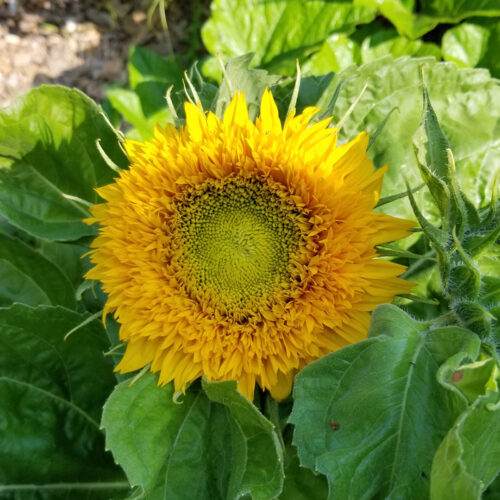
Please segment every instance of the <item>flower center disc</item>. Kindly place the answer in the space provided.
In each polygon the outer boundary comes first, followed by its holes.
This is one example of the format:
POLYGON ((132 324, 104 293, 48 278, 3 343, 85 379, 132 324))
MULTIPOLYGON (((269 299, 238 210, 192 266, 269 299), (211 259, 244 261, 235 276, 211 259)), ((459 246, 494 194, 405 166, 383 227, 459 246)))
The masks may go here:
POLYGON ((233 178, 222 180, 209 180, 185 193, 177 204, 179 218, 178 229, 182 247, 179 262, 187 279, 185 283, 190 296, 204 303, 208 302, 222 313, 242 320, 263 306, 272 304, 280 294, 290 288, 291 278, 292 256, 297 250, 301 237, 300 213, 287 192, 270 182, 247 178, 233 178))

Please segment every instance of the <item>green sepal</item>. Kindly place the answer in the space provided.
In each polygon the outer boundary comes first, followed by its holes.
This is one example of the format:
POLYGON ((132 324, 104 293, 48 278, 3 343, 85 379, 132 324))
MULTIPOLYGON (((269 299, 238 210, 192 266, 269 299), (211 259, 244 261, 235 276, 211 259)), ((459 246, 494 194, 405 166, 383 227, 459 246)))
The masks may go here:
POLYGON ((421 176, 429 190, 439 211, 442 221, 448 221, 449 216, 450 194, 447 184, 444 180, 434 173, 434 171, 425 163, 425 160, 420 153, 418 149, 416 149, 417 165, 419 169, 421 176))
POLYGON ((468 328, 475 333, 482 339, 489 339, 491 332, 491 314, 479 303, 471 301, 461 301, 452 306, 454 312, 459 322, 464 328, 468 328))
MULTIPOLYGON (((406 191, 392 195, 380 198, 376 206, 376 208, 377 208, 386 204, 392 203, 394 201, 405 198, 409 195, 408 194, 407 189, 406 191)), ((422 183, 422 184, 416 187, 411 189, 412 193, 418 192, 421 188, 425 186, 425 183, 422 183)), ((419 228, 415 228, 419 230, 421 229, 419 228)))
POLYGON ((423 92, 424 111, 421 124, 414 137, 414 145, 416 149, 417 164, 423 179, 427 186, 441 215, 442 227, 446 231, 455 226, 460 237, 464 234, 467 217, 466 207, 456 177, 455 163, 449 141, 441 128, 435 112, 430 101, 427 89, 424 83, 423 92))
POLYGON ((467 247, 468 252, 470 253, 472 257, 477 257, 488 250, 492 246, 494 245, 500 236, 500 219, 491 230, 482 232, 479 237, 469 240, 469 244, 467 247))
POLYGON ((454 227, 452 233, 457 252, 461 259, 461 263, 457 262, 450 270, 450 278, 447 284, 447 292, 451 299, 470 300, 474 300, 478 298, 481 286, 481 273, 478 267, 463 248, 456 234, 454 227))
POLYGON ((450 143, 440 127, 436 114, 431 104, 427 89, 424 83, 423 88, 423 114, 421 124, 414 137, 414 142, 418 149, 420 163, 432 169, 431 174, 441 180, 445 181, 449 181, 450 177, 449 161, 447 150, 451 148, 450 143))
POLYGON ((451 267, 450 271, 450 275, 447 286, 447 293, 452 299, 469 300, 473 300, 478 297, 481 284, 481 277, 479 272, 475 272, 468 266, 460 264, 451 267))
POLYGON ((424 233, 428 238, 436 252, 441 278, 444 286, 447 286, 450 272, 450 257, 447 248, 447 244, 450 236, 444 231, 432 225, 422 214, 416 202, 408 183, 406 183, 407 187, 407 195, 415 215, 424 233))
POLYGON ((325 119, 334 115, 334 109, 342 88, 344 85, 350 78, 346 78, 339 81, 335 89, 331 98, 326 105, 322 108, 323 110, 320 114, 313 118, 313 122, 315 120, 319 121, 325 119))

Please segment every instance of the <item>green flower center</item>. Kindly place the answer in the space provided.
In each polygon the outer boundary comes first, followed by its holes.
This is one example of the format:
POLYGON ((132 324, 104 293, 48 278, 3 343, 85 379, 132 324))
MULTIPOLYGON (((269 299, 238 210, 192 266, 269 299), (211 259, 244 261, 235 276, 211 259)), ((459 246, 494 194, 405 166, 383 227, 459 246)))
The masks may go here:
POLYGON ((301 239, 301 214, 287 193, 268 182, 250 178, 231 178, 223 180, 209 180, 184 194, 177 206, 179 217, 177 227, 182 249, 179 262, 187 278, 186 287, 189 294, 200 301, 208 302, 222 313, 242 319, 248 316, 252 310, 272 303, 277 294, 290 289, 292 257, 297 250, 301 239))

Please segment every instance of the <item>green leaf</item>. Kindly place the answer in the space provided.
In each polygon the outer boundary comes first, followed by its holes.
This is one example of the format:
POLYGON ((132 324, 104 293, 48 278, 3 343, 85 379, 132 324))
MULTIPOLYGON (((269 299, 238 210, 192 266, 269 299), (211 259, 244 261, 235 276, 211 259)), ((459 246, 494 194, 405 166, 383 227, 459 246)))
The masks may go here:
POLYGON ((122 114, 126 121, 134 127, 126 133, 131 138, 146 140, 151 138, 156 124, 164 125, 172 121, 172 115, 167 106, 165 96, 170 85, 179 90, 182 86, 182 70, 176 58, 172 56, 166 59, 154 52, 142 47, 132 46, 129 55, 128 69, 130 90, 121 88, 108 88, 107 93, 109 101, 115 110, 122 114))
POLYGON ((498 374, 498 370, 495 359, 481 352, 479 360, 472 363, 463 363, 465 356, 458 354, 449 359, 446 363, 441 366, 438 373, 438 379, 443 386, 461 394, 468 403, 474 403, 480 396, 487 395, 490 390, 498 391, 496 378, 498 374))
MULTIPOLYGON (((374 30, 361 40, 365 30, 363 27, 362 29, 352 35, 352 37, 357 39, 361 45, 361 62, 366 63, 388 55, 395 58, 407 55, 418 57, 419 56, 433 56, 440 60, 441 56, 441 50, 436 44, 417 40, 410 40, 403 36, 399 36, 396 30, 380 28, 374 30)), ((368 25, 367 29, 372 25, 368 25)))
POLYGON ((5 306, 15 302, 20 302, 31 306, 42 305, 61 305, 71 308, 75 308, 75 291, 70 282, 58 267, 30 247, 19 240, 0 234, 0 306, 5 306))
POLYGON ((451 356, 462 351, 473 360, 477 357, 480 343, 478 338, 469 331, 456 327, 439 328, 417 332, 421 326, 392 305, 377 307, 373 317, 370 338, 337 351, 307 366, 297 377, 294 391, 295 401, 290 420, 295 426, 294 440, 302 465, 327 475, 330 486, 330 499, 387 498, 427 498, 432 458, 439 444, 465 405, 463 399, 443 387, 436 379, 437 368, 451 356))
POLYGON ((147 140, 151 138, 153 134, 155 126, 158 124, 163 126, 172 121, 172 116, 166 104, 164 97, 165 93, 161 98, 162 104, 152 102, 152 100, 157 100, 159 96, 152 93, 149 97, 147 92, 149 85, 146 83, 140 83, 137 91, 118 88, 112 88, 107 91, 107 96, 112 105, 117 111, 123 115, 124 119, 135 128, 126 133, 130 138, 142 140, 147 140), (149 115, 146 114, 144 106, 148 107, 149 115), (140 98, 145 96, 145 105, 140 98))
MULTIPOLYGON (((71 498, 109 498, 110 490, 129 487, 123 482, 121 472, 114 465, 110 455, 104 452, 104 438, 98 426, 103 403, 114 385, 113 366, 102 354, 107 347, 106 335, 100 321, 92 321, 65 340, 65 334, 87 317, 60 307, 40 306, 34 309, 23 305, 15 305, 7 309, 0 309, 0 419, 2 426, 0 437, 0 497, 3 492, 29 491, 31 485, 38 485, 51 491, 54 483, 61 483, 54 489, 65 494, 74 489, 71 498)), ((47 498, 58 498, 48 494, 47 498)))
POLYGON ((457 23, 466 18, 474 16, 483 16, 492 17, 500 15, 500 7, 496 0, 476 0, 472 2, 465 0, 444 1, 440 0, 422 0, 418 3, 414 0, 356 0, 355 4, 370 7, 377 7, 384 16, 395 26, 399 33, 413 39, 419 38, 441 23, 457 23))
MULTIPOLYGON (((132 46, 129 53, 128 72, 130 86, 132 90, 136 90, 139 84, 146 82, 157 82, 161 84, 160 86, 166 90, 171 85, 175 85, 179 86, 181 82, 182 69, 175 57, 164 58, 155 52, 139 46, 132 46)), ((164 97, 165 91, 162 92, 164 97)))
POLYGON ((208 51, 213 54, 220 54, 224 57, 238 56, 251 52, 255 53, 254 64, 285 74, 293 74, 295 70, 295 60, 299 57, 306 56, 333 33, 342 31, 347 32, 353 30, 356 25, 373 21, 376 12, 375 8, 359 7, 350 1, 337 1, 317 0, 313 2, 304 2, 300 0, 281 1, 241 0, 214 0, 211 5, 211 16, 202 29, 202 39, 208 51))
POLYGON ((368 335, 369 338, 383 335, 398 335, 402 332, 409 334, 417 334, 425 330, 429 325, 429 323, 421 322, 414 319, 398 307, 391 304, 386 304, 375 309, 372 314, 372 319, 368 335))
POLYGON ((335 72, 361 62, 361 49, 357 43, 344 34, 339 33, 330 36, 321 46, 318 51, 311 56, 303 65, 303 69, 304 73, 321 74, 327 73, 331 71, 335 72))
POLYGON ((53 262, 57 267, 63 271, 66 276, 70 281, 75 289, 84 281, 83 275, 91 266, 88 255, 89 247, 82 244, 72 243, 63 243, 40 240, 40 246, 37 250, 47 259, 53 262))
POLYGON ((476 402, 464 411, 450 430, 440 446, 435 456, 432 467, 431 484, 431 500, 480 500, 484 491, 500 472, 500 412, 498 404, 499 393, 491 391, 489 395, 479 397, 476 402))
POLYGON ((369 7, 375 7, 379 9, 380 13, 392 23, 400 34, 406 36, 411 39, 415 39, 419 38, 426 33, 431 30, 439 23, 439 19, 426 15, 419 15, 414 13, 415 0, 359 0, 355 3, 369 7))
POLYGON ((104 407, 103 426, 106 430, 106 442, 116 460, 124 469, 132 486, 138 486, 150 500, 183 498, 210 499, 236 499, 246 494, 251 494, 252 498, 265 500, 277 496, 281 490, 283 478, 281 450, 272 426, 252 404, 236 391, 236 382, 203 383, 204 391, 191 389, 178 401, 174 400, 172 384, 159 388, 156 376, 146 373, 132 384, 128 380, 119 384, 104 407))
MULTIPOLYGON (((457 180, 465 194, 475 203, 489 199, 495 173, 500 167, 500 130, 498 118, 500 114, 500 83, 490 77, 486 71, 461 69, 447 63, 437 63, 430 59, 411 59, 403 58, 392 61, 387 57, 356 68, 350 68, 337 74, 316 104, 326 109, 339 82, 349 78, 349 83, 341 88, 334 115, 342 117, 358 96, 364 85, 369 84, 354 110, 346 120, 340 134, 340 140, 345 141, 363 130, 373 133, 391 110, 396 106, 400 111, 393 114, 368 152, 378 167, 389 162, 389 170, 384 179, 382 197, 405 191, 404 176, 409 179, 419 179, 420 175, 412 145, 413 137, 419 126, 422 112, 422 90, 419 76, 421 64, 425 64, 424 68, 427 88, 442 131, 450 142, 456 164, 457 180)), ((418 205, 425 216, 435 222, 441 219, 427 190, 422 190, 414 195, 418 205)), ((401 199, 381 208, 392 215, 413 219, 413 214, 407 199, 401 199)))
POLYGON ((10 108, 0 111, 0 135, 2 139, 0 146, 0 213, 13 224, 36 236, 52 240, 72 240, 95 233, 95 229, 84 224, 81 219, 88 216, 87 204, 99 201, 94 188, 111 182, 115 174, 106 164, 96 149, 96 140, 100 138, 102 147, 115 163, 125 167, 127 163, 125 156, 120 150, 115 134, 100 114, 94 102, 79 91, 57 86, 41 86, 18 99, 10 108))
POLYGON ((442 52, 444 60, 455 62, 458 66, 471 67, 477 66, 479 62, 485 54, 487 47, 489 32, 487 28, 477 25, 469 23, 463 23, 448 30, 444 35, 442 39, 442 52))
POLYGON ((234 458, 228 462, 234 468, 238 460, 236 452, 246 464, 246 469, 239 483, 234 480, 232 492, 227 494, 227 498, 238 498, 246 494, 251 494, 252 498, 262 500, 276 497, 281 491, 283 484, 283 451, 273 424, 264 417, 261 412, 238 391, 236 381, 214 382, 210 383, 203 379, 202 387, 209 400, 223 406, 230 419, 231 425, 238 429, 237 434, 241 433, 245 443, 244 447, 242 441, 240 449, 237 453, 237 447, 233 445, 235 454, 234 458), (246 447, 246 454, 240 453, 246 447))

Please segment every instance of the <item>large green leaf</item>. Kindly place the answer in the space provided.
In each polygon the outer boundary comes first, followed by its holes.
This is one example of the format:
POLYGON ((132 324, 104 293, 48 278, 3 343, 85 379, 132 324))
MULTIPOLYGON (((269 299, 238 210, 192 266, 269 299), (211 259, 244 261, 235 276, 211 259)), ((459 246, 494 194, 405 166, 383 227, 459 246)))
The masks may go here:
POLYGON ((0 306, 9 305, 14 302, 20 302, 31 306, 42 305, 61 305, 71 308, 75 307, 75 291, 70 282, 59 268, 40 254, 19 240, 0 234, 0 306))
POLYGON ((111 182, 116 173, 111 170, 100 155, 96 146, 96 140, 100 138, 102 147, 113 161, 124 168, 127 163, 126 158, 119 148, 115 134, 100 114, 94 102, 79 91, 57 86, 41 86, 18 99, 10 108, 0 111, 0 213, 13 224, 36 236, 52 240, 72 240, 95 233, 95 229, 85 225, 81 219, 89 215, 85 204, 97 202, 98 198, 94 188, 111 182))
POLYGON ((102 355, 107 346, 106 335, 100 321, 92 321, 64 340, 66 333, 83 321, 87 317, 63 308, 42 306, 35 308, 19 305, 15 305, 7 309, 0 309, 0 434, 0 497, 5 498, 25 498, 31 492, 40 492, 38 498, 108 498, 115 488, 128 488, 127 483, 122 480, 121 473, 113 464, 110 454, 105 453, 103 435, 98 427, 103 403, 113 387, 114 379, 111 362, 102 355))
MULTIPOLYGON (((458 180, 465 194, 477 204, 489 198, 495 174, 500 165, 500 83, 483 70, 459 69, 450 63, 436 63, 433 59, 383 58, 357 68, 351 68, 337 73, 317 104, 326 108, 340 82, 344 82, 337 99, 334 114, 338 121, 360 95, 366 83, 367 87, 351 114, 345 120, 339 137, 344 141, 363 130, 373 134, 391 111, 396 108, 368 152, 378 167, 389 162, 389 170, 384 179, 383 196, 406 191, 404 177, 414 186, 419 183, 420 176, 412 144, 413 138, 421 120, 423 106, 420 73, 423 64, 426 83, 432 104, 441 126, 451 145, 455 158, 458 180)), ((382 210, 397 216, 415 218, 407 199, 401 199, 383 206, 382 210)), ((415 197, 420 208, 426 216, 433 216, 434 209, 426 190, 420 190, 415 197)))
POLYGON ((236 391, 236 382, 203 383, 204 390, 191 389, 177 401, 171 384, 161 388, 157 384, 157 376, 147 373, 132 383, 125 381, 118 385, 104 407, 103 426, 106 431, 106 442, 116 460, 124 469, 132 486, 138 486, 148 500, 165 499, 171 500, 188 498, 205 499, 236 499, 250 493, 254 499, 274 498, 281 490, 283 478, 282 452, 272 426, 252 404, 236 391))
POLYGON ((500 408, 498 404, 499 393, 492 392, 487 395, 479 397, 457 420, 438 449, 432 465, 431 486, 431 500, 437 500, 480 500, 482 494, 488 486, 500 472, 500 408))
POLYGON ((252 51, 256 54, 254 64, 277 71, 294 72, 296 58, 307 54, 331 34, 342 31, 351 31, 356 25, 373 21, 376 11, 373 7, 357 7, 350 1, 311 0, 306 2, 299 0, 284 1, 280 0, 214 0, 211 5, 211 16, 202 29, 202 39, 209 52, 227 57, 242 55, 252 51))
POLYGON ((481 16, 492 17, 500 15, 500 6, 497 0, 422 0, 418 2, 414 0, 354 0, 356 5, 378 8, 383 15, 393 23, 399 33, 413 39, 419 38, 441 23, 457 23, 466 18, 474 16, 481 16))
POLYGON ((327 475, 330 486, 330 499, 352 500, 378 498, 428 498, 431 465, 434 453, 465 404, 462 398, 441 386, 436 377, 439 366, 458 351, 472 359, 478 357, 479 339, 468 330, 452 327, 423 330, 425 324, 417 323, 395 306, 385 305, 376 309, 373 315, 370 338, 331 354, 306 367, 297 377, 294 391, 295 401, 290 420, 295 426, 294 440, 302 465, 327 475))

